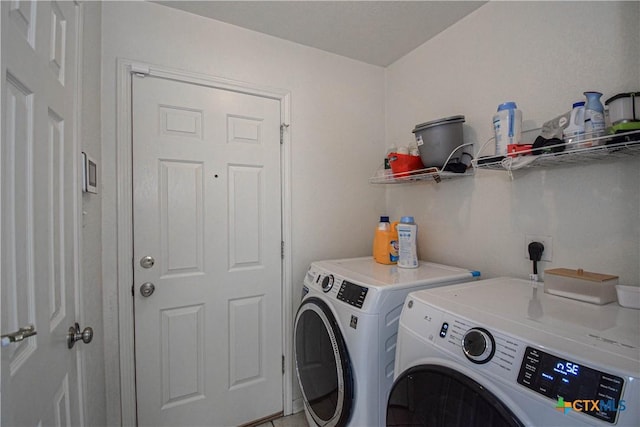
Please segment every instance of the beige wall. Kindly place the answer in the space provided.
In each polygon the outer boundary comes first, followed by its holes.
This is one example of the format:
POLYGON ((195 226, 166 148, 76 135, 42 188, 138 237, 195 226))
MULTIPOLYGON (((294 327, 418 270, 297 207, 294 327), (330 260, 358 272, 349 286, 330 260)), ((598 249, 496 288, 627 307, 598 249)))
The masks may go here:
MULTIPOLYGON (((386 143, 406 143, 414 137, 411 131, 418 123, 459 114, 466 115, 465 140, 481 144, 492 136, 491 119, 499 103, 515 100, 523 112, 525 129, 540 127, 546 121, 570 109, 573 102, 582 98, 584 90, 597 90, 604 93, 603 101, 620 92, 640 91, 640 2, 490 2, 389 67, 386 82, 386 143)), ((394 186, 387 188, 387 203, 391 216, 414 215, 419 226, 419 253, 422 258, 481 270, 484 277, 503 275, 527 277, 532 265, 524 256, 524 233, 551 236, 553 240, 553 261, 541 264, 541 268, 568 267, 619 275, 622 283, 639 285, 640 237, 640 158, 630 160, 515 172, 513 182, 505 172, 479 171, 474 178, 433 184, 394 186)))

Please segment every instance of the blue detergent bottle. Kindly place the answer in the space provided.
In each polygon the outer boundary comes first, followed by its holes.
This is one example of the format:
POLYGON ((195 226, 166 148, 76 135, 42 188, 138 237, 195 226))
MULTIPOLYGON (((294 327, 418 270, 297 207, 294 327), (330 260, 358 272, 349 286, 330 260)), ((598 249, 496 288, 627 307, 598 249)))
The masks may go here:
POLYGON ((583 93, 585 94, 587 100, 585 106, 584 126, 585 128, 585 139, 590 139, 597 138, 604 135, 605 129, 604 108, 602 102, 599 100, 603 93, 592 91, 588 91, 583 93))

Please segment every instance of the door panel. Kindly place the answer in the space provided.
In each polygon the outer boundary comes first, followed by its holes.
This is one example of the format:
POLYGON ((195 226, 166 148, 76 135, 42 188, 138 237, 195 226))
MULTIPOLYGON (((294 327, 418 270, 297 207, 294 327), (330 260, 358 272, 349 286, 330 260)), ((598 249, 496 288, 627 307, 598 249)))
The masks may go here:
POLYGON ((229 251, 228 257, 230 270, 237 270, 254 267, 264 267, 261 255, 261 237, 260 228, 263 223, 261 208, 264 204, 262 197, 262 167, 235 165, 230 165, 228 169, 229 183, 229 243, 228 247, 229 251))
MULTIPOLYGON (((2 204, 3 208, 2 247, 3 260, 2 269, 3 278, 2 299, 3 305, 2 328, 8 331, 17 330, 23 325, 36 323, 35 309, 34 264, 33 256, 34 250, 33 231, 30 219, 34 215, 31 201, 33 197, 33 182, 29 172, 32 168, 31 154, 33 150, 33 93, 9 74, 6 83, 6 101, 4 111, 3 165, 3 193, 2 204)), ((12 376, 35 351, 37 340, 33 338, 9 346, 3 350, 3 363, 6 356, 9 361, 9 369, 12 376)))
POLYGON ((0 328, 3 334, 14 332, 27 325, 33 325, 38 334, 2 348, 1 382, 2 388, 1 425, 81 425, 79 405, 77 347, 70 351, 66 344, 67 329, 75 323, 76 291, 78 272, 77 252, 79 188, 78 179, 78 143, 74 136, 76 109, 76 35, 79 10, 75 2, 14 1, 1 3, 2 55, 2 109, 1 194, 1 303, 0 328))
POLYGON ((253 383, 266 380, 265 375, 265 361, 262 349, 266 347, 266 332, 263 327, 265 323, 264 312, 264 300, 263 296, 236 299, 229 302, 229 327, 230 345, 229 349, 230 359, 229 382, 230 388, 235 390, 245 387, 250 387, 253 383))
POLYGON ((280 104, 277 100, 148 76, 133 78, 133 175, 134 271, 138 421, 142 425, 238 425, 281 412, 283 408, 281 359, 282 355, 280 143, 280 104), (154 283, 155 291, 150 297, 143 297, 137 289, 145 282, 154 283), (156 262, 151 268, 144 268, 138 261, 146 256, 152 256, 156 262))
POLYGON ((204 220, 203 205, 203 163, 197 163, 160 160, 160 186, 159 190, 160 196, 161 252, 163 261, 160 265, 164 266, 163 277, 168 278, 172 276, 188 274, 203 274, 204 270, 203 265, 204 250, 203 243, 204 220))
POLYGON ((161 310, 162 380, 163 389, 162 404, 162 409, 181 404, 205 398, 204 381, 205 377, 204 362, 205 358, 204 351, 204 305, 199 305, 161 310))

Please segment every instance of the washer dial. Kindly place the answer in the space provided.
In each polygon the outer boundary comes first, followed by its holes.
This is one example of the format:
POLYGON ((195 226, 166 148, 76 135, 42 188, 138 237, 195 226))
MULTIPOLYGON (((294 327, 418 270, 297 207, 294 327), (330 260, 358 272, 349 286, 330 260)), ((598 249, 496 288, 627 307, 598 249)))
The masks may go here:
POLYGON ((488 331, 482 328, 472 328, 466 332, 462 340, 462 348, 465 355, 471 362, 478 364, 483 364, 489 362, 495 353, 495 342, 493 337, 488 331))
POLYGON ((323 278, 321 286, 324 293, 329 292, 333 286, 334 282, 334 276, 331 274, 328 275, 323 278))

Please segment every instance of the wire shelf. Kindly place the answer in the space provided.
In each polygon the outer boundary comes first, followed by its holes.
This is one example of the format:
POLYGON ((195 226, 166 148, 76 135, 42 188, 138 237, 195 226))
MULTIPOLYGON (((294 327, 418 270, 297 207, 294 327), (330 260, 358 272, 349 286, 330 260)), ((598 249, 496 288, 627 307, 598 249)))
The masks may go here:
MULTIPOLYGON (((474 166, 468 166, 464 173, 456 173, 443 170, 444 168, 431 167, 427 168, 393 174, 389 169, 384 170, 384 165, 381 165, 374 176, 369 179, 370 184, 399 184, 425 181, 429 181, 438 183, 444 180, 474 176, 474 166)), ((464 143, 455 148, 450 154, 443 165, 447 165, 457 151, 465 147, 473 147, 474 143, 464 143)))
POLYGON ((441 170, 434 167, 433 168, 429 168, 395 174, 391 174, 385 175, 385 170, 382 168, 378 170, 378 174, 370 178, 369 182, 373 184, 399 184, 424 181, 432 181, 438 183, 444 180, 466 177, 474 175, 474 171, 472 167, 468 168, 466 172, 462 173, 455 173, 441 170))
POLYGON ((472 164, 475 169, 500 170, 512 171, 537 167, 550 167, 562 165, 577 164, 595 161, 607 161, 638 156, 640 152, 640 129, 629 132, 590 138, 575 142, 564 142, 560 144, 542 147, 538 149, 519 152, 517 156, 508 156, 503 158, 487 157, 480 156, 481 152, 493 138, 487 141, 481 148, 472 164), (543 154, 531 154, 535 151, 543 151, 543 154))

